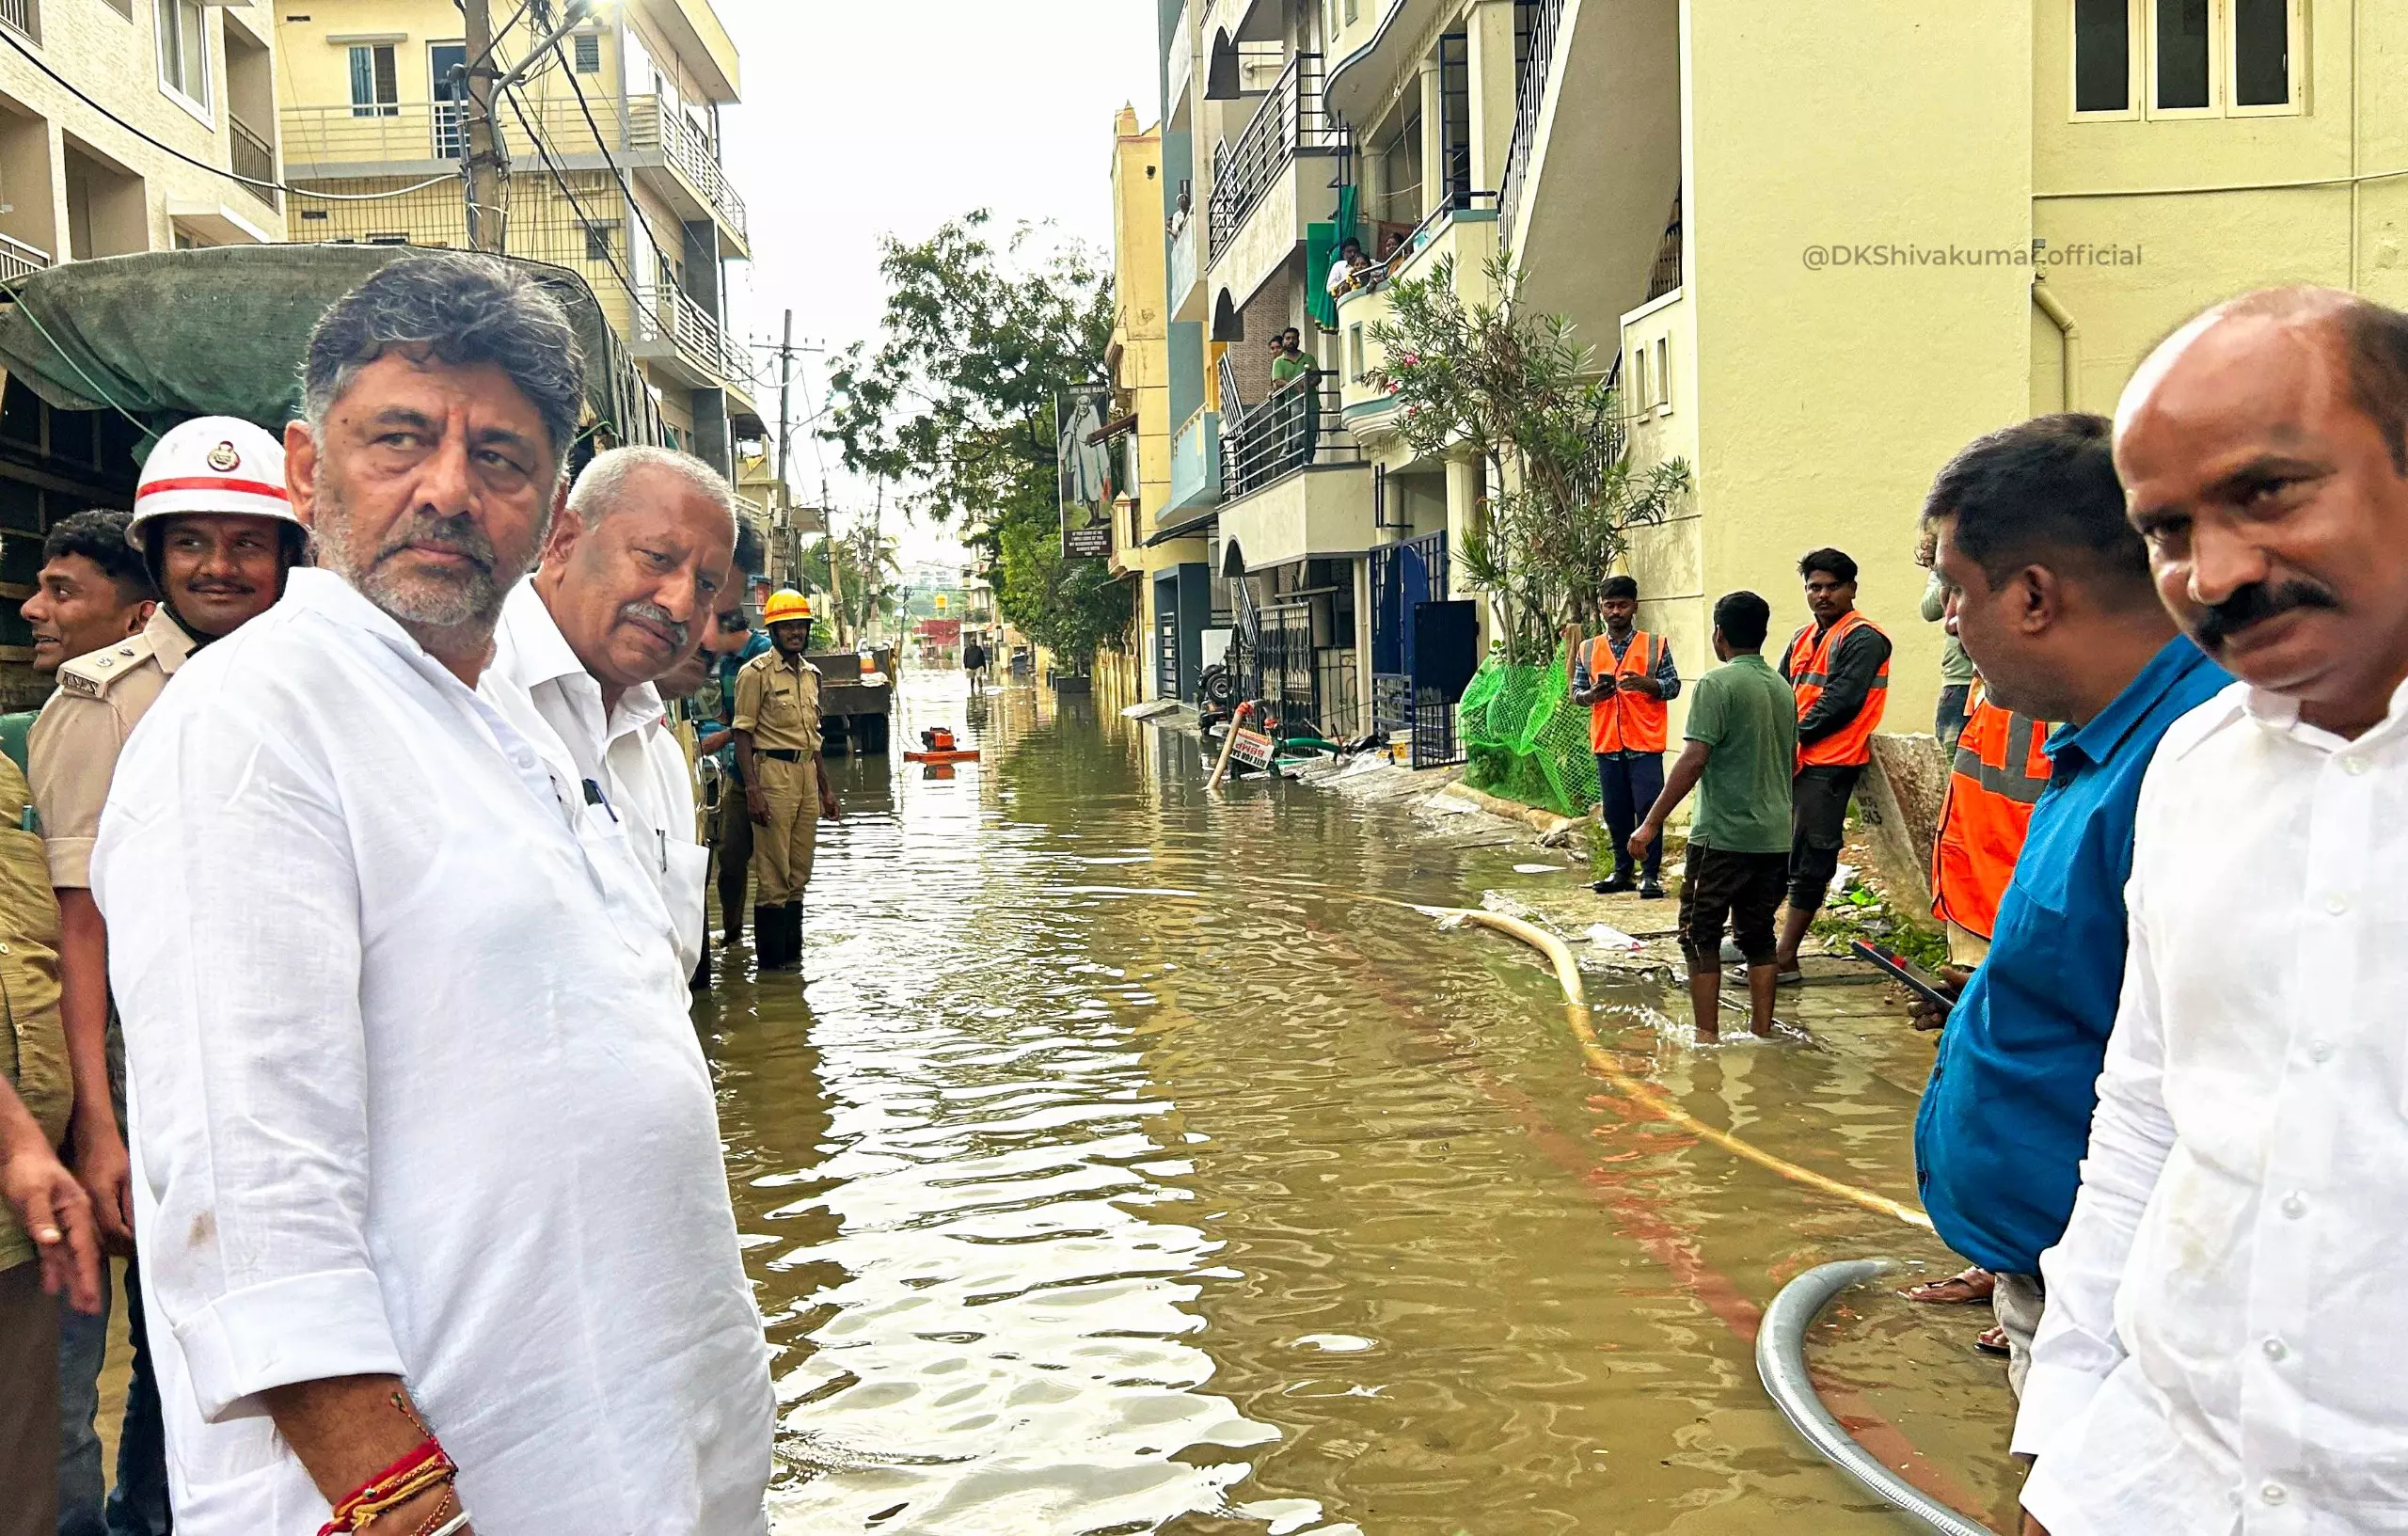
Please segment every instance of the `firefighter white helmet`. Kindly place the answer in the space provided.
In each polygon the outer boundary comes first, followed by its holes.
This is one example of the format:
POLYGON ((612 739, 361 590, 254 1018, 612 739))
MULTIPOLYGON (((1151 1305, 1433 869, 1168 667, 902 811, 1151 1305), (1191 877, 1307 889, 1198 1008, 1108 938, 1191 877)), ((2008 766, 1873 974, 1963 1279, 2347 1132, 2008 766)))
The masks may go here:
POLYGON ((184 515, 228 515, 259 516, 301 528, 285 483, 285 454, 278 439, 246 420, 229 417, 203 417, 183 422, 161 436, 147 458, 140 474, 134 511, 126 530, 127 543, 138 549, 145 547, 144 526, 155 518, 184 515))

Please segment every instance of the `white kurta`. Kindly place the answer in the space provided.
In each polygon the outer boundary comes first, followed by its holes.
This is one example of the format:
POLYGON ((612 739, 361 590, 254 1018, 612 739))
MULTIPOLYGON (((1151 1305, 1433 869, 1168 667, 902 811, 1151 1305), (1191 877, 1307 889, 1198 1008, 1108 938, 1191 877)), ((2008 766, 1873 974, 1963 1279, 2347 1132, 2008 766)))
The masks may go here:
POLYGON ((277 608, 190 661, 122 754, 94 860, 94 891, 112 930, 111 974, 128 1040, 136 1216, 179 1528, 186 1536, 246 1536, 315 1529, 328 1510, 255 1396, 276 1385, 354 1374, 401 1373, 462 1469, 460 1490, 483 1536, 750 1536, 762 1531, 773 1412, 765 1344, 737 1245, 708 1071, 653 923, 609 867, 625 854, 523 736, 337 577, 303 569, 277 608))
POLYGON ((2121 1006, 2105 1059, 2083 1183, 2067 1234, 2041 1260, 2049 1296, 2017 1425, 2015 1449, 2038 1455, 2023 1503, 2056 1536, 2132 1536, 2156 1532, 2310 1536, 2408 1529, 2408 1335, 2399 1327, 2401 1234, 2408 1222, 2408 1034, 2400 1024, 2408 981, 2408 687, 2395 694, 2387 719, 2353 742, 2302 722, 2293 703, 2236 685, 2177 724, 2158 751, 2141 796, 2128 904, 2131 937, 2121 1006))
POLYGON ((650 683, 630 690, 606 714, 599 684, 583 667, 530 580, 519 584, 508 597, 497 632, 495 658, 480 689, 543 749, 556 739, 579 781, 594 780, 620 823, 634 859, 659 895, 676 951, 676 974, 681 980, 694 973, 704 950, 709 848, 697 841, 693 792, 682 752, 665 726, 663 702, 650 683), (522 695, 538 719, 529 720, 514 701, 522 695))

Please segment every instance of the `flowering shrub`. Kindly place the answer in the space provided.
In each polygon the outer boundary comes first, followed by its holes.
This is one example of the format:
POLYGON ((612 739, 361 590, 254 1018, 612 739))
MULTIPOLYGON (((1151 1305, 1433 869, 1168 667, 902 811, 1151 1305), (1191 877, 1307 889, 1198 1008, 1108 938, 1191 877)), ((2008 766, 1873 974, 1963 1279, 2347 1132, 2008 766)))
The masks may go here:
POLYGON ((1561 316, 1532 316, 1517 304, 1518 275, 1501 255, 1486 268, 1497 302, 1466 306, 1456 288, 1452 258, 1437 260, 1427 277, 1390 284, 1390 316, 1370 327, 1369 336, 1388 360, 1368 372, 1370 383, 1397 404, 1396 429, 1419 455, 1470 452, 1481 462, 1482 491, 1459 555, 1468 580, 1491 601, 1510 662, 1536 666, 1552 657, 1561 628, 1593 613, 1603 583, 1627 552, 1628 530, 1664 519, 1689 487, 1689 469, 1678 459, 1641 468, 1632 466, 1618 396, 1561 316))

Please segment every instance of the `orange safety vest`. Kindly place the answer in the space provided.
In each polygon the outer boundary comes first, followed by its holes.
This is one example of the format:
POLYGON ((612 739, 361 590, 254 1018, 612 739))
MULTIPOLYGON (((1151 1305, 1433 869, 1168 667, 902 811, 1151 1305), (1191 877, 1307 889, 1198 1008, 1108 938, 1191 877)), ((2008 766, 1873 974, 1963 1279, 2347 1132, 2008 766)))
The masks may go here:
MULTIPOLYGON (((1669 705, 1663 699, 1619 690, 1591 705, 1592 752, 1598 753, 1616 752, 1662 752, 1667 749, 1669 705)), ((1601 634, 1589 641, 1588 671, 1592 683, 1601 676, 1654 675, 1666 642, 1645 631, 1635 631, 1630 643, 1619 660, 1612 652, 1609 637, 1601 634)))
MULTIPOLYGON (((1785 668, 1792 685, 1800 720, 1825 689, 1830 665, 1846 637, 1860 625, 1883 633, 1860 612, 1852 610, 1817 636, 1814 624, 1801 628, 1793 639, 1785 668)), ((1813 744, 1799 744, 1798 767, 1861 765, 1871 760, 1870 741, 1885 710, 1890 665, 1885 659, 1857 717, 1845 728, 1813 744)))
POLYGON ((2034 806, 2051 781, 2053 767, 2045 748, 2052 726, 2006 710, 1986 700, 1976 684, 1967 724, 1959 739, 1941 816, 1933 866, 1934 914, 1986 940, 1993 935, 1997 912, 2025 840, 2034 806))

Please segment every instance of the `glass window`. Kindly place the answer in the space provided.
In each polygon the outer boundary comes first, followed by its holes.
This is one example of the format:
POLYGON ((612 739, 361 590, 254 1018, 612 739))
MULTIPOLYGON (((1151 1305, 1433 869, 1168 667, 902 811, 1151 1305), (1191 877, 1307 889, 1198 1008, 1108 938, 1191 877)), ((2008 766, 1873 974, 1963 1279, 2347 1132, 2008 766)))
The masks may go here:
POLYGON ((2291 103, 2290 0, 2233 0, 2233 67, 2234 104, 2242 107, 2282 106, 2291 103))
POLYGON ((2078 112, 2125 112, 2131 109, 2131 8, 2129 0, 2074 0, 2074 110, 2078 112))
POLYGON ((390 45, 351 46, 349 53, 351 97, 354 117, 398 116, 398 90, 394 50, 390 45))
POLYGON ((465 70, 467 55, 465 42, 430 44, 429 60, 433 100, 434 155, 440 160, 459 159, 465 151, 465 70))
POLYGON ((205 11, 199 0, 154 0, 154 18, 162 84, 192 102, 206 106, 210 102, 210 63, 205 11))
POLYGON ((584 226, 585 260, 594 262, 609 262, 615 254, 614 237, 617 226, 610 222, 594 222, 584 226))
POLYGON ((2210 0, 2155 0, 2155 105, 2163 111, 2212 108, 2210 28, 2210 0))

